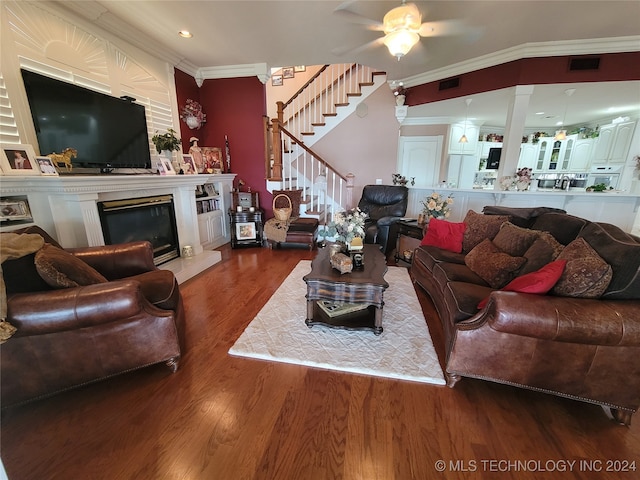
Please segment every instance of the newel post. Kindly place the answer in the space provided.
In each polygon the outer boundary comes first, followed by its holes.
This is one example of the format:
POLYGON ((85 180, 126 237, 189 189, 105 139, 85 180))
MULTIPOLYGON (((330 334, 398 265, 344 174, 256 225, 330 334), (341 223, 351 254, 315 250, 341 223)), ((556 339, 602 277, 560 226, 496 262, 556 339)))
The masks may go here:
POLYGON ((276 181, 282 181, 282 174, 283 170, 282 159, 282 148, 280 128, 280 119, 272 119, 272 134, 273 164, 271 170, 271 175, 270 179, 276 181))
POLYGON ((354 207, 353 202, 353 192, 355 175, 352 173, 346 174, 346 182, 345 203, 348 210, 352 209, 354 207))

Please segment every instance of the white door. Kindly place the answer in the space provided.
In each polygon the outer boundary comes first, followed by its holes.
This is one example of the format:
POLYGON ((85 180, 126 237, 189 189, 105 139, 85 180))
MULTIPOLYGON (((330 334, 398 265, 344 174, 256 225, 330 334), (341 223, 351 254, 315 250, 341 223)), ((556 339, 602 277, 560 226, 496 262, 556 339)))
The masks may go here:
POLYGON ((442 158, 442 152, 443 136, 399 136, 398 161, 398 172, 409 180, 415 177, 415 184, 416 188, 424 188, 437 186, 443 179, 439 179, 440 171, 440 165, 442 158))

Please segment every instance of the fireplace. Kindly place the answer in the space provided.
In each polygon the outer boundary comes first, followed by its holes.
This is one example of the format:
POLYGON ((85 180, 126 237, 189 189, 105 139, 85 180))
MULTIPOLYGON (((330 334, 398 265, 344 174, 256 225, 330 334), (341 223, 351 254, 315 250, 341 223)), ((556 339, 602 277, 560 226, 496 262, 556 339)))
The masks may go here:
POLYGON ((173 195, 161 195, 156 196, 97 202, 105 244, 114 244, 142 240, 147 240, 152 244, 154 255, 154 264, 160 265, 179 256, 179 249, 173 195))

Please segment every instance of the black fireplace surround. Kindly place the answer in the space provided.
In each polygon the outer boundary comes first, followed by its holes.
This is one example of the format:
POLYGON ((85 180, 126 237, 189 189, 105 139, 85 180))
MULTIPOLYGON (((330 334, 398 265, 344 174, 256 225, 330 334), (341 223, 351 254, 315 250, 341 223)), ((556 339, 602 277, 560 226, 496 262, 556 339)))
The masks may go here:
POLYGON ((159 265, 179 256, 179 248, 173 198, 172 194, 157 196, 98 202, 98 207, 105 244, 114 244, 142 240, 148 240, 152 245, 154 253, 154 264, 159 265))

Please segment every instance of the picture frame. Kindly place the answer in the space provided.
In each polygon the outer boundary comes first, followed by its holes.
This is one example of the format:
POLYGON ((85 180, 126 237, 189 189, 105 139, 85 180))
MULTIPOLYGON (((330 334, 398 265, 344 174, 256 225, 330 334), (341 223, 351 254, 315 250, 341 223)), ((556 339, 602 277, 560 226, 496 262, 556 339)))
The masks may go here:
POLYGON ((184 174, 191 175, 197 175, 198 171, 193 156, 190 154, 183 154, 183 162, 184 166, 183 168, 184 174))
POLYGON ((282 75, 283 79, 285 79, 294 78, 295 76, 294 67, 284 67, 282 70, 282 75))
POLYGON ((256 227, 255 222, 239 222, 235 224, 236 228, 236 237, 238 241, 245 240, 256 240, 256 227))
POLYGON ((294 72, 305 72, 306 70, 306 66, 304 65, 296 65, 298 66, 294 66, 294 72))
POLYGON ((165 175, 176 175, 175 169, 173 167, 172 163, 169 159, 162 157, 160 160, 163 166, 164 172, 165 170, 165 175))
POLYGON ((222 173, 223 169, 222 154, 222 149, 219 147, 200 147, 202 154, 204 166, 204 171, 210 173, 222 173))
POLYGON ((283 76, 281 75, 272 75, 271 79, 272 81, 272 86, 282 86, 283 84, 283 76))
POLYGON ((40 175, 41 173, 36 160, 36 156, 33 147, 27 144, 1 144, 0 149, 1 150, 0 163, 2 174, 7 175, 40 175))
POLYGON ((17 222, 32 221, 33 219, 26 197, 4 197, 0 199, 0 222, 17 222))
POLYGON ((59 174, 53 162, 49 157, 45 156, 36 156, 36 160, 42 176, 58 176, 59 174))
POLYGON ((219 194, 218 193, 215 188, 215 186, 211 183, 207 183, 203 185, 204 189, 205 193, 206 191, 206 195, 212 197, 212 196, 216 196, 219 194))

